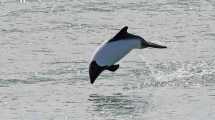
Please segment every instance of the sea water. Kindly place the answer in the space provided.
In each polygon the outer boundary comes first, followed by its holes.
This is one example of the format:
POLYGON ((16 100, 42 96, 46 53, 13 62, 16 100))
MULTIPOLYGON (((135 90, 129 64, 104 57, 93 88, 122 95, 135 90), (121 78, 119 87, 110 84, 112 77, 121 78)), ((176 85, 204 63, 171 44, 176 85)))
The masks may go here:
POLYGON ((111 0, 102 1, 97 0, 1 0, 0 5, 0 118, 6 120, 204 120, 215 120, 215 5, 215 1, 209 0, 111 0), (165 45, 169 48, 165 49, 150 49, 134 50, 119 62, 120 68, 114 73, 107 71, 103 72, 96 81, 94 85, 90 84, 88 73, 88 65, 90 58, 97 46, 112 37, 124 26, 128 26, 128 32, 142 36, 145 40, 165 45))

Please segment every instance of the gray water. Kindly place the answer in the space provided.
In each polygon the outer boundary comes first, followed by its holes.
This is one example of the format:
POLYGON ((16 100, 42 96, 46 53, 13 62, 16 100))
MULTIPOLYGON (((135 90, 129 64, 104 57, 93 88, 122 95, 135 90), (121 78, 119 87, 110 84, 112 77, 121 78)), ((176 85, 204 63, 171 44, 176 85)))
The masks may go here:
POLYGON ((14 0, 1 0, 0 5, 0 118, 6 120, 214 120, 215 118, 215 6, 215 1, 209 0, 121 0, 116 1, 112 0, 105 1, 97 0, 45 0, 47 1, 27 0, 24 4, 14 0), (88 76, 88 63, 92 54, 97 46, 114 35, 125 25, 129 26, 128 31, 141 36, 148 40, 168 46, 168 49, 151 49, 133 50, 130 54, 120 61, 120 68, 117 72, 113 73, 106 71, 96 80, 95 85, 90 84, 88 76))

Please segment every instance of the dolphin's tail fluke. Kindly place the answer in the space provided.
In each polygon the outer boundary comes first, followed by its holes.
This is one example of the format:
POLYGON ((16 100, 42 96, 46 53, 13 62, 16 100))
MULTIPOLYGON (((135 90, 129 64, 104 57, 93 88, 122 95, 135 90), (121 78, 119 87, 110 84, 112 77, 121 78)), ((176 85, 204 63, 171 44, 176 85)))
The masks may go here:
POLYGON ((90 80, 91 84, 93 84, 98 76, 102 73, 100 72, 102 72, 106 69, 103 67, 101 67, 94 61, 90 63, 89 72, 90 80))

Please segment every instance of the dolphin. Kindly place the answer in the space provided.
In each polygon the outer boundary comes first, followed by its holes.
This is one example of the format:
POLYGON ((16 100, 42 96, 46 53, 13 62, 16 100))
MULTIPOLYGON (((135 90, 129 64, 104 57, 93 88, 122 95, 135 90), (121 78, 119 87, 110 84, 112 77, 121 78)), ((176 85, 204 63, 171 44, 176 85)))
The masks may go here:
POLYGON ((92 57, 90 61, 89 68, 89 76, 91 84, 93 84, 98 76, 105 70, 108 70, 114 72, 119 68, 119 64, 116 64, 116 63, 129 53, 131 50, 136 49, 141 49, 149 47, 154 48, 158 48, 162 49, 163 48, 167 48, 166 46, 160 45, 144 40, 145 39, 137 35, 132 34, 127 32, 128 27, 126 26, 124 26, 114 37, 107 41, 106 41, 101 45, 97 48, 92 57))

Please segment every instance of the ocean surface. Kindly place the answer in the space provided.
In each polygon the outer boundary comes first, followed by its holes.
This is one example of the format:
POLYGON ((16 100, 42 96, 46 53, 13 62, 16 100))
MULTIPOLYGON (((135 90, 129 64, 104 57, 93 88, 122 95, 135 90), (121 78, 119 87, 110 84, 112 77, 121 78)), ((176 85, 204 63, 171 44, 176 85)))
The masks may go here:
POLYGON ((5 120, 215 120, 215 1, 211 0, 105 0, 29 0, 21 3, 17 0, 0 0, 0 119, 5 120), (90 84, 88 73, 88 65, 90 58, 97 46, 114 36, 124 25, 128 26, 128 32, 142 36, 145 40, 168 46, 168 49, 148 49, 134 50, 119 62, 120 68, 114 73, 106 71, 97 79, 94 85, 90 84))

